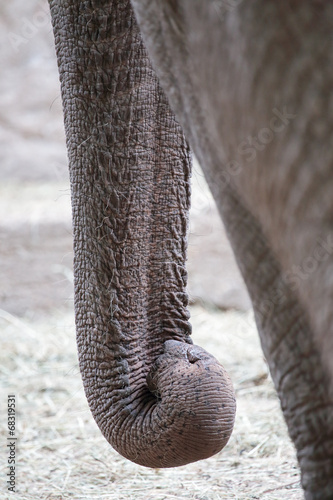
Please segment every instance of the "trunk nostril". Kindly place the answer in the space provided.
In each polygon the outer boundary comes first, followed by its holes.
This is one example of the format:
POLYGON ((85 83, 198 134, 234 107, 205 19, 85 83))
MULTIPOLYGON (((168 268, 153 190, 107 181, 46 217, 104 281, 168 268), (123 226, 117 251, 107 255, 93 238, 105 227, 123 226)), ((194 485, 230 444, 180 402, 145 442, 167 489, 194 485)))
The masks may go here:
POLYGON ((200 354, 195 352, 196 351, 190 348, 187 351, 187 357, 188 361, 192 364, 201 359, 201 358, 200 354))

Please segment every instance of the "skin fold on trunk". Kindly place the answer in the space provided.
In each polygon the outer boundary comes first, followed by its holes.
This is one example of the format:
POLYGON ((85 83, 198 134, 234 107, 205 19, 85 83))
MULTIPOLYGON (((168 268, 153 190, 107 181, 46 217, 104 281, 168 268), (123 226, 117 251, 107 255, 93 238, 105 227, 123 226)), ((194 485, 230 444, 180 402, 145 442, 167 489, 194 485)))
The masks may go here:
POLYGON ((192 344, 186 293, 187 276, 185 268, 190 190, 190 153, 182 132, 159 85, 150 63, 128 1, 79 1, 50 0, 51 10, 62 90, 71 184, 74 242, 75 306, 79 362, 85 390, 92 413, 104 436, 120 454, 139 464, 151 467, 174 467, 211 456, 224 448, 232 431, 235 413, 235 400, 231 382, 224 369, 216 359, 201 348, 192 344))

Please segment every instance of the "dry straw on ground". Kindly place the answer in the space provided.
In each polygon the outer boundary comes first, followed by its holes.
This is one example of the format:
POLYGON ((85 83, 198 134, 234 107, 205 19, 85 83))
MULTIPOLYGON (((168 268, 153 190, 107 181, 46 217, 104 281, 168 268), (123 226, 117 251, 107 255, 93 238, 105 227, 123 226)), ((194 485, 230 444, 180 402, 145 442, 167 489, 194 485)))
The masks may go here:
MULTIPOLYGON (((294 450, 289 440, 276 397, 258 341, 251 313, 208 311, 198 306, 191 309, 194 341, 214 353, 227 368, 234 382, 238 403, 237 419, 234 432, 226 449, 210 459, 176 469, 156 470, 144 468, 128 462, 112 450, 100 433, 91 416, 84 396, 77 362, 73 318, 70 314, 61 318, 55 315, 48 318, 47 322, 29 323, 1 311, 0 326, 2 342, 1 357, 1 408, 5 411, 7 394, 15 393, 17 397, 17 428, 18 446, 17 495, 9 494, 2 488, 1 498, 13 498, 23 500, 49 499, 102 500, 141 500, 187 499, 206 500, 229 499, 302 499, 294 450)), ((7 435, 5 414, 1 417, 1 442, 5 444, 7 435)), ((5 482, 6 462, 2 454, 2 486, 5 482)))

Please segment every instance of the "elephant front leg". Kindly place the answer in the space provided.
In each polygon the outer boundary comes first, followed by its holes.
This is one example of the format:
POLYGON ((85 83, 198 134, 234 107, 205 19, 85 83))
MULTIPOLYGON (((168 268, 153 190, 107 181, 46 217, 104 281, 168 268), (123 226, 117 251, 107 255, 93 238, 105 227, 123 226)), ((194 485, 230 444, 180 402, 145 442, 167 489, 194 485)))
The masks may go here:
POLYGON ((332 116, 332 49, 326 42, 328 34, 332 32, 332 5, 328 2, 280 2, 264 0, 237 3, 232 9, 220 7, 214 2, 184 0, 177 2, 151 2, 147 0, 133 0, 142 32, 162 83, 204 171, 225 224, 253 302, 262 344, 278 392, 291 437, 295 443, 302 474, 302 483, 308 499, 331 499, 333 495, 333 404, 329 386, 333 379, 332 248, 329 258, 319 257, 320 265, 294 290, 281 276, 295 264, 300 267, 317 234, 328 241, 333 223, 332 189, 333 185, 331 140, 333 127, 332 116))
POLYGON ((234 194, 230 190, 223 198, 224 205, 223 214, 233 247, 252 299, 261 342, 273 380, 281 401, 281 405, 288 427, 289 433, 296 447, 298 460, 301 468, 302 483, 306 500, 332 500, 333 490, 333 400, 330 394, 330 379, 322 361, 322 353, 315 340, 307 314, 295 295, 284 279, 277 261, 274 257, 258 223, 234 194))

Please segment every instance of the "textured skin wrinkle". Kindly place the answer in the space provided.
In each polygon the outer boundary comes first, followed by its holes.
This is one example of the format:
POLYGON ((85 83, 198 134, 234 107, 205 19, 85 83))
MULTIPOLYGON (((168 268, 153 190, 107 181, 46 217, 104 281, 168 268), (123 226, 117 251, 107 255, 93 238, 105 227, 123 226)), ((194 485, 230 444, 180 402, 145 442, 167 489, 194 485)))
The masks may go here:
POLYGON ((172 467, 205 458, 221 450, 232 432, 235 412, 234 394, 228 375, 215 358, 192 344, 186 293, 187 276, 185 266, 189 209, 191 160, 188 146, 151 66, 128 1, 78 0, 50 0, 62 91, 71 185, 74 243, 75 308, 79 361, 85 390, 92 413, 104 436, 119 453, 139 464, 152 467, 172 467))

